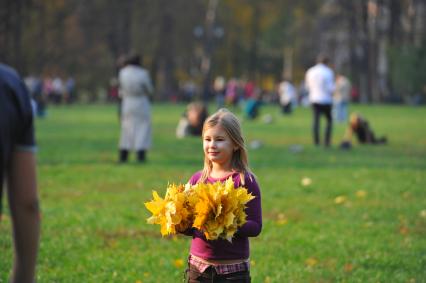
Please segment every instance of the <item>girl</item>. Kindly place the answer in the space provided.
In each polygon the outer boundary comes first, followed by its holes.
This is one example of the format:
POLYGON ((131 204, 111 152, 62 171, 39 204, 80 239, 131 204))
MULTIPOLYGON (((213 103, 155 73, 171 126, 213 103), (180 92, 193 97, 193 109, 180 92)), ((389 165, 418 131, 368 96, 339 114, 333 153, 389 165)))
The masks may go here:
POLYGON ((260 190, 254 176, 250 171, 248 165, 247 153, 241 131, 240 123, 234 114, 225 109, 220 109, 205 121, 202 132, 204 156, 204 169, 196 173, 188 180, 192 186, 198 182, 211 183, 219 181, 223 182, 232 176, 235 187, 244 186, 255 198, 248 203, 245 211, 247 215, 247 222, 239 228, 231 242, 221 239, 208 241, 202 232, 194 228, 185 231, 186 235, 192 236, 190 252, 186 274, 186 282, 251 282, 249 268, 249 242, 248 237, 255 237, 261 232, 262 224, 260 190))

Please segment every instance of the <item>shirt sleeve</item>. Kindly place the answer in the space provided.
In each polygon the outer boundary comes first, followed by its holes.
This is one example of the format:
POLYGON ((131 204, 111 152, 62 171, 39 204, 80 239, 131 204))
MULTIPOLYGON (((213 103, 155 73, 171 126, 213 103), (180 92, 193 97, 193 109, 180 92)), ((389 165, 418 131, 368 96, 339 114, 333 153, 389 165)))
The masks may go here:
POLYGON ((331 94, 332 93, 334 92, 336 88, 335 85, 335 81, 333 71, 330 70, 328 78, 328 85, 327 83, 328 90, 331 94))
POLYGON ((151 78, 148 72, 146 70, 145 83, 146 84, 144 84, 146 88, 147 94, 152 94, 154 90, 153 87, 152 83, 151 78))
POLYGON ((249 193, 251 193, 255 198, 250 201, 247 205, 247 207, 245 211, 247 215, 247 221, 244 225, 240 227, 235 236, 255 237, 259 235, 262 229, 262 219, 261 200, 261 196, 260 189, 258 185, 254 176, 250 174, 250 175, 246 176, 246 187, 249 193))
POLYGON ((21 121, 20 123, 21 127, 17 133, 15 144, 15 150, 22 151, 27 151, 34 152, 36 151, 34 129, 34 115, 31 104, 29 95, 25 86, 22 81, 16 88, 18 100, 20 105, 18 107, 20 110, 21 121))

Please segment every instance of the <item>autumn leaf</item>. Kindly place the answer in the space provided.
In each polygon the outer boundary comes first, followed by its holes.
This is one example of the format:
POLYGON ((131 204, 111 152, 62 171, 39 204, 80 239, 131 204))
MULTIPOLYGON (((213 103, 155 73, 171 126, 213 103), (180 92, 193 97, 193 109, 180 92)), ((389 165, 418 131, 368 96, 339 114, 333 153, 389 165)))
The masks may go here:
POLYGON ((192 222, 192 215, 191 208, 187 200, 186 193, 183 185, 177 186, 173 184, 168 187, 164 199, 160 197, 156 191, 153 191, 153 200, 145 203, 145 206, 153 215, 146 220, 150 224, 159 224, 161 227, 160 231, 163 236, 176 233, 177 232, 183 231, 191 226, 192 222))
POLYGON ((308 177, 303 177, 305 178, 302 178, 301 182, 302 186, 310 186, 312 184, 312 180, 308 177))
POLYGON ((352 271, 354 267, 351 263, 346 263, 344 266, 344 271, 347 273, 353 272, 352 271))
POLYGON ((318 261, 316 258, 312 257, 311 257, 305 260, 305 262, 306 266, 311 267, 315 267, 313 266, 317 265, 318 261))
POLYGON ((177 268, 182 268, 184 264, 184 261, 181 259, 176 259, 175 261, 174 259, 173 265, 177 268))
POLYGON ((337 205, 345 203, 347 199, 346 196, 337 196, 334 200, 335 204, 339 204, 337 205))
POLYGON ((356 196, 359 198, 365 198, 367 194, 367 192, 363 190, 359 190, 356 192, 356 196))

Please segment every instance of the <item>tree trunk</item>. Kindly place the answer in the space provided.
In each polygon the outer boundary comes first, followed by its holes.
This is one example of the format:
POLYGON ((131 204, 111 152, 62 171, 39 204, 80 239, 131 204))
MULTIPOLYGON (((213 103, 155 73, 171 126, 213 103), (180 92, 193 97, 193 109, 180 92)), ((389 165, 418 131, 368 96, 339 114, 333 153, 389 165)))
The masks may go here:
POLYGON ((259 30, 260 8, 260 2, 256 0, 254 0, 252 5, 253 9, 251 32, 251 41, 249 55, 249 67, 248 65, 249 73, 249 79, 251 80, 255 80, 256 78, 257 71, 258 65, 258 42, 259 30))

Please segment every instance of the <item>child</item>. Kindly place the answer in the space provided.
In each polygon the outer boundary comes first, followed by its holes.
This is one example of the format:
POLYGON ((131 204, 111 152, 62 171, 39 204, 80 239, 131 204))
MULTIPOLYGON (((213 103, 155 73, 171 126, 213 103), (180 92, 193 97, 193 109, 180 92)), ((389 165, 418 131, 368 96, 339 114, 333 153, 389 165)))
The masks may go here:
POLYGON ((207 117, 208 113, 206 105, 202 103, 198 102, 193 102, 188 105, 183 117, 181 118, 179 122, 176 130, 176 134, 177 138, 183 138, 190 135, 195 136, 201 136, 203 124, 207 117))
POLYGON ((204 169, 196 173, 190 178, 189 182, 192 186, 197 183, 213 183, 219 181, 223 182, 231 176, 235 187, 244 186, 255 198, 248 203, 245 211, 247 215, 247 221, 236 233, 231 242, 223 239, 213 240, 207 240, 202 232, 194 228, 187 230, 184 234, 192 236, 192 240, 186 275, 187 282, 223 282, 250 282, 249 259, 249 242, 248 237, 254 237, 260 234, 262 228, 261 201, 260 190, 254 176, 249 170, 247 155, 239 121, 234 114, 222 108, 205 121, 202 132, 204 156, 204 169))

